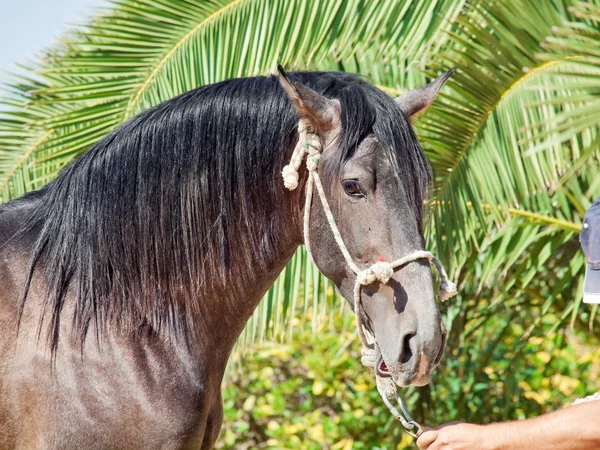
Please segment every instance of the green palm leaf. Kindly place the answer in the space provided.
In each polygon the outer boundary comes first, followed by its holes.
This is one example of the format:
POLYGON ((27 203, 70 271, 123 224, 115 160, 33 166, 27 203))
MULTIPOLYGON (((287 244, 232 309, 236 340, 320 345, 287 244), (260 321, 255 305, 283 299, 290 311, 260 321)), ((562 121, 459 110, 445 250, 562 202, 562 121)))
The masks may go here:
MULTIPOLYGON (((503 269, 504 265, 490 264, 480 267, 471 261, 461 261, 458 247, 468 255, 480 253, 488 236, 495 235, 499 226, 511 243, 509 229, 517 236, 527 230, 538 229, 529 241, 529 246, 516 246, 516 250, 529 251, 537 239, 542 239, 547 228, 558 242, 571 243, 591 199, 600 193, 593 177, 598 172, 591 162, 580 161, 582 154, 586 154, 586 145, 595 140, 598 129, 591 126, 580 128, 568 146, 556 141, 548 152, 529 154, 529 150, 546 138, 546 131, 530 126, 536 123, 550 123, 561 115, 562 107, 546 100, 549 86, 565 86, 566 75, 556 72, 572 63, 562 58, 541 60, 535 58, 543 49, 544 37, 565 20, 565 12, 549 3, 521 2, 475 2, 447 30, 449 37, 439 57, 432 64, 433 70, 438 71, 449 61, 455 61, 458 74, 449 82, 449 88, 442 101, 434 105, 419 124, 419 130, 426 144, 437 174, 431 236, 444 259, 452 259, 456 275, 463 276, 465 270, 486 271, 490 273, 477 273, 477 291, 482 291, 489 280, 509 280, 526 288, 532 275, 522 267, 517 266, 516 271, 503 269), (579 168, 578 177, 571 177, 567 187, 565 177, 576 162, 579 168), (529 17, 535 17, 535 27, 528 23, 529 17)), ((507 258, 511 265, 532 263, 516 256, 507 258)), ((506 254, 517 241, 502 249, 501 255, 506 254)), ((578 247, 571 246, 571 255, 575 255, 578 247)), ((534 269, 544 271, 540 261, 534 269)), ((580 278, 580 272, 566 275, 580 278)))
MULTIPOLYGON (((589 130, 597 131, 599 126, 597 117, 600 117, 600 51, 600 5, 592 3, 579 3, 569 9, 575 20, 567 21, 561 26, 553 28, 552 34, 541 44, 546 53, 539 54, 538 58, 542 61, 552 60, 566 62, 555 67, 553 71, 559 82, 544 86, 545 102, 557 105, 561 108, 561 113, 548 122, 540 122, 531 126, 543 136, 538 145, 529 150, 530 154, 564 142, 578 139, 582 135, 589 134, 589 130)), ((589 139, 585 142, 591 152, 586 156, 593 156, 593 151, 599 148, 599 142, 589 139)))

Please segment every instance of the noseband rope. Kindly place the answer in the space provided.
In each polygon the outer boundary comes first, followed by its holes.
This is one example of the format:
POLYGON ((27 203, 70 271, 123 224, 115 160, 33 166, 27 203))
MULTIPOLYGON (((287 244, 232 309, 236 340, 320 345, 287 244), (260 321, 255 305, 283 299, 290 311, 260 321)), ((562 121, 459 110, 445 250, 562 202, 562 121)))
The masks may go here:
MULTIPOLYGON (((320 138, 311 128, 305 120, 301 119, 298 126, 298 142, 293 152, 290 163, 284 167, 282 173, 285 187, 290 190, 296 189, 299 181, 299 169, 305 154, 308 174, 304 212, 304 243, 310 259, 314 263, 310 247, 310 231, 309 226, 313 192, 315 185, 327 219, 328 223, 347 264, 356 275, 356 281, 354 287, 354 308, 357 330, 363 346, 361 362, 366 366, 375 369, 375 348, 373 339, 369 340, 366 335, 362 321, 362 310, 361 291, 362 287, 377 282, 387 284, 395 269, 421 259, 425 259, 434 264, 438 271, 441 279, 439 294, 440 300, 444 301, 457 294, 457 289, 455 284, 449 280, 445 270, 440 261, 429 251, 417 251, 391 262, 387 262, 382 259, 365 269, 361 270, 352 258, 345 245, 330 209, 318 172, 318 166, 321 155, 322 145, 320 138)), ((400 422, 408 433, 416 437, 422 432, 421 426, 410 416, 397 392, 395 383, 389 378, 380 377, 376 375, 376 382, 378 390, 385 404, 400 422), (389 401, 395 398, 398 404, 399 410, 389 401)))

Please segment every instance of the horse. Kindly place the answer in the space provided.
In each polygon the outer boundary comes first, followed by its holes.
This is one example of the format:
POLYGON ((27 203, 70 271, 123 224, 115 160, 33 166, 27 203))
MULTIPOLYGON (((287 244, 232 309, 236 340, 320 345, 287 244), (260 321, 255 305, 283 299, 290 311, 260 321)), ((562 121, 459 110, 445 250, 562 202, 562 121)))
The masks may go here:
MULTIPOLYGON (((280 174, 299 138, 296 129, 299 119, 309 123, 324 145, 318 171, 348 251, 362 268, 381 258, 392 259, 424 248, 423 226, 424 206, 432 180, 432 169, 411 127, 411 118, 431 104, 448 75, 394 99, 356 75, 334 72, 283 72, 278 74, 231 80, 200 87, 147 110, 119 126, 68 165, 48 184, 0 207, 0 448, 33 449, 154 449, 213 448, 223 420, 221 383, 231 350, 258 303, 303 241, 303 214, 308 207, 313 262, 354 308, 353 286, 357 275, 348 268, 331 232, 323 206, 316 201, 305 207, 306 169, 300 168, 297 190, 285 190, 280 174)), ((387 284, 375 282, 361 290, 361 321, 374 338, 378 357, 377 375, 390 377, 398 386, 425 385, 442 357, 446 333, 436 302, 430 265, 419 259, 396 270, 387 284)))

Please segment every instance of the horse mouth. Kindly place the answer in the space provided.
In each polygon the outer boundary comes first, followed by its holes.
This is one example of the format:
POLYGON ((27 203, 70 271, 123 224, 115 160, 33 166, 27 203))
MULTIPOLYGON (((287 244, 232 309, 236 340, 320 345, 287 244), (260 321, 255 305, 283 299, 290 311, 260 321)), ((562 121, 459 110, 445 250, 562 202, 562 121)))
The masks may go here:
POLYGON ((377 357, 375 365, 375 371, 377 376, 387 378, 391 377, 391 374, 381 354, 377 357))

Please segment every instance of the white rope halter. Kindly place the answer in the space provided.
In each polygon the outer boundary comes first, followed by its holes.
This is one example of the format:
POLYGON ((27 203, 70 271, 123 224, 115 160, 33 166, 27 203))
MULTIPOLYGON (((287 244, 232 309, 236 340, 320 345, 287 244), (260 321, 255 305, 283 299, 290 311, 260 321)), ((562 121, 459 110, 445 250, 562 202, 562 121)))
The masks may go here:
MULTIPOLYGON (((445 270, 440 262, 430 251, 417 251, 405 256, 390 263, 381 259, 366 269, 362 270, 356 264, 348 251, 337 226, 326 198, 318 172, 318 164, 321 156, 322 144, 318 135, 312 130, 307 122, 301 119, 298 126, 299 139, 292 155, 290 163, 283 168, 282 174, 285 187, 290 190, 294 190, 298 186, 299 176, 298 170, 306 153, 306 164, 308 175, 304 213, 304 243, 310 258, 314 263, 310 247, 310 211, 314 186, 316 186, 318 194, 334 237, 348 265, 356 275, 356 280, 354 288, 354 311, 358 334, 361 340, 363 347, 361 362, 368 367, 374 367, 375 361, 375 351, 374 346, 367 338, 362 322, 362 314, 361 287, 377 282, 387 284, 395 269, 414 261, 421 259, 425 259, 434 264, 438 271, 441 279, 439 290, 439 297, 442 302, 457 294, 457 289, 455 284, 449 280, 445 270)), ((377 377, 377 384, 380 394, 394 415, 400 419, 387 399, 397 397, 395 385, 391 379, 377 377)), ((407 427, 403 422, 406 428, 411 428, 415 425, 407 427)))

